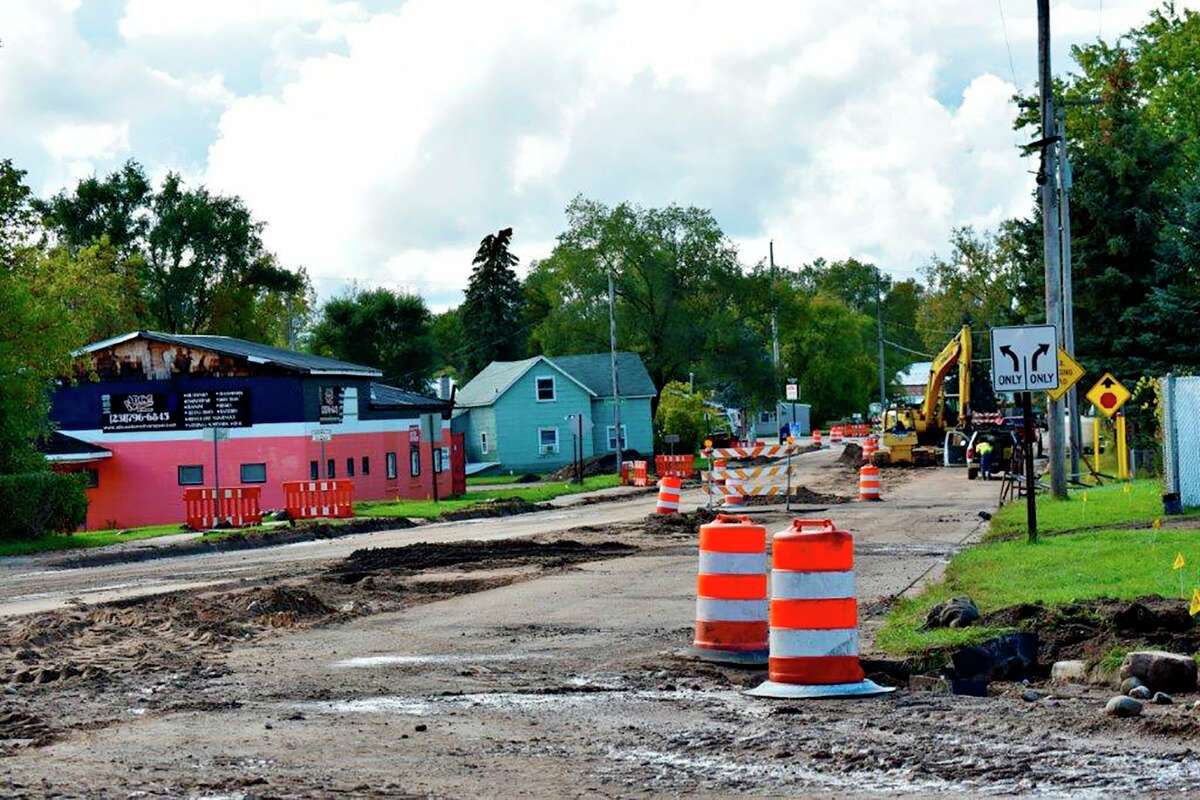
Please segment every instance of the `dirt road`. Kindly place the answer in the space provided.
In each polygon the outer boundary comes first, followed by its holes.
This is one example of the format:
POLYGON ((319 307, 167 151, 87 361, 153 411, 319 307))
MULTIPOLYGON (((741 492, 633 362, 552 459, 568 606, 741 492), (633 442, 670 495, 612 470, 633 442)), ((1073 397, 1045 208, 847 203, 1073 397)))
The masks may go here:
MULTIPOLYGON (((1018 686, 987 700, 905 690, 874 700, 795 703, 755 700, 740 693, 764 675, 696 663, 678 655, 690 640, 696 555, 694 531, 649 527, 642 517, 650 500, 574 509, 566 518, 521 518, 419 530, 422 541, 490 538, 494 544, 431 544, 428 548, 368 553, 330 564, 353 547, 338 540, 319 558, 255 552, 256 569, 290 569, 287 581, 259 581, 255 588, 59 612, 7 622, 9 646, 23 648, 20 664, 59 662, 54 679, 26 669, 5 694, 9 751, 0 761, 0 786, 6 795, 66 795, 250 797, 363 796, 621 796, 658 794, 1089 793, 1184 790, 1200 778, 1200 768, 1187 746, 1198 730, 1184 709, 1152 707, 1138 723, 1099 716, 1096 696, 1081 689, 1026 703, 1018 686), (59 674, 90 669, 99 677, 65 680, 59 674), (517 532, 538 534, 519 547, 506 541, 517 532)), ((885 477, 883 504, 840 504, 826 512, 856 535, 859 594, 870 629, 872 601, 918 581, 981 527, 978 512, 992 507, 995 486, 965 481, 961 473, 932 470, 885 477)), ((810 488, 848 492, 847 475, 822 454, 810 462, 810 488)), ((371 544, 407 540, 374 533, 371 544)), ((770 526, 784 525, 784 515, 765 514, 770 526)), ((170 567, 160 562, 127 567, 170 567)))

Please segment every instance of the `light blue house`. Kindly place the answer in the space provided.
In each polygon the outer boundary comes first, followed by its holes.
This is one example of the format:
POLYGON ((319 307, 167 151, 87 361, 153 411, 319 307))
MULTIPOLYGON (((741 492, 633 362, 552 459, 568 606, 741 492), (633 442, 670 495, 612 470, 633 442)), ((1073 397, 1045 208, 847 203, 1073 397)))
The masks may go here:
MULTIPOLYGON (((501 470, 515 473, 552 471, 572 462, 572 450, 582 422, 583 456, 587 458, 615 451, 617 446, 609 353, 552 357, 538 356, 520 361, 493 362, 457 391, 452 429, 465 435, 468 472, 480 471, 482 464, 495 464, 501 470)), ((617 353, 621 425, 624 435, 623 449, 649 455, 653 448, 651 402, 657 391, 637 353, 617 353)))

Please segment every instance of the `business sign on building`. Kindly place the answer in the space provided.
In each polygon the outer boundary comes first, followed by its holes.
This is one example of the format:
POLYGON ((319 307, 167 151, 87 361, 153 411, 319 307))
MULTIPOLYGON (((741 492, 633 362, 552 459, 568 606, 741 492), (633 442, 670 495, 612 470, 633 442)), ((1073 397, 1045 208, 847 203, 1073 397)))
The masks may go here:
POLYGON ((228 389, 224 390, 196 391, 183 392, 181 396, 182 416, 182 427, 188 429, 219 427, 249 427, 252 423, 250 404, 250 394, 248 389, 228 389))
POLYGON ((178 413, 172 410, 168 395, 164 393, 130 393, 126 394, 101 394, 101 420, 102 430, 108 432, 166 430, 177 428, 179 423, 178 413))
POLYGON ((318 417, 321 424, 335 424, 343 422, 344 407, 343 386, 320 386, 318 394, 319 410, 318 408, 318 417))

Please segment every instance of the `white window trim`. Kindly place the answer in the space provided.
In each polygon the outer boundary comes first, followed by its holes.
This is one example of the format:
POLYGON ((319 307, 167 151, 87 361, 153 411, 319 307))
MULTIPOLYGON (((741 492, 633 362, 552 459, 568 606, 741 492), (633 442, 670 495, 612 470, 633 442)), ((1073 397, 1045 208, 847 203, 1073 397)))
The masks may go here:
POLYGON ((537 446, 539 455, 558 454, 560 445, 558 427, 539 427, 537 431, 537 446), (548 451, 544 449, 545 446, 542 440, 542 432, 551 431, 554 433, 554 440, 553 449, 548 451))
POLYGON ((487 431, 481 431, 479 435, 480 447, 480 451, 482 455, 489 454, 489 445, 487 431))
MULTIPOLYGON (((615 437, 615 425, 608 425, 606 428, 606 441, 608 451, 615 452, 617 441, 615 437)), ((621 424, 621 438, 624 444, 623 449, 629 449, 627 426, 626 424, 621 424)))
POLYGON ((543 403, 557 401, 557 387, 556 376, 552 375, 535 376, 534 382, 535 386, 535 401, 543 403), (547 399, 542 399, 539 395, 539 383, 547 379, 551 381, 552 396, 547 399))

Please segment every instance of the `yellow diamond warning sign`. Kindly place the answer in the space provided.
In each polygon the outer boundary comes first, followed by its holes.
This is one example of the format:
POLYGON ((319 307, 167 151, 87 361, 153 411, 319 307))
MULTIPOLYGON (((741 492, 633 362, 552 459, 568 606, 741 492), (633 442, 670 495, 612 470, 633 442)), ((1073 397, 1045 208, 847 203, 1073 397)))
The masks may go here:
POLYGON ((1057 352, 1059 379, 1059 385, 1057 389, 1048 390, 1047 394, 1055 401, 1059 400, 1082 378, 1085 373, 1084 369, 1063 349, 1059 348, 1057 352))
POLYGON ((1086 397, 1105 417, 1110 418, 1128 401, 1131 395, 1127 389, 1109 373, 1105 373, 1097 383, 1087 392, 1086 397))

